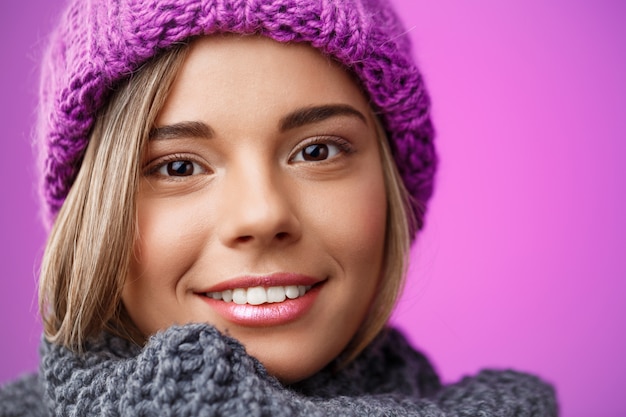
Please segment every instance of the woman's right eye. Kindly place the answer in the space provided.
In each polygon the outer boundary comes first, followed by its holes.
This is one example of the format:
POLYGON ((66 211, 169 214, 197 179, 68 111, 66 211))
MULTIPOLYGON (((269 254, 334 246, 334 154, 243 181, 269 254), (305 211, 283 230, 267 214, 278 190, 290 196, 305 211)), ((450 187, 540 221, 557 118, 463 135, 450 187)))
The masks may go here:
POLYGON ((206 169, 196 162, 189 160, 181 160, 168 161, 161 164, 151 171, 155 174, 166 177, 185 177, 207 173, 206 169))

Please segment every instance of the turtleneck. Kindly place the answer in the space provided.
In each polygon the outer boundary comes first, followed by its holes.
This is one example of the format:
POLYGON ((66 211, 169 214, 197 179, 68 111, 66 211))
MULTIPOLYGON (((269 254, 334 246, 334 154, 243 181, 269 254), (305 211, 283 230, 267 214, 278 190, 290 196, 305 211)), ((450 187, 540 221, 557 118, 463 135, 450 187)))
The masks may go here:
POLYGON ((267 373, 261 363, 247 354, 241 344, 205 323, 171 327, 155 335, 141 348, 117 337, 106 334, 88 344, 83 355, 43 341, 40 372, 3 387, 0 391, 0 416, 71 416, 161 416, 165 415, 188 416, 426 416, 557 416, 557 406, 553 389, 536 377, 510 370, 504 371, 487 370, 452 385, 442 386, 436 373, 426 357, 413 349, 399 332, 392 330, 385 331, 353 361, 342 368, 336 361, 308 379, 286 387, 267 373))

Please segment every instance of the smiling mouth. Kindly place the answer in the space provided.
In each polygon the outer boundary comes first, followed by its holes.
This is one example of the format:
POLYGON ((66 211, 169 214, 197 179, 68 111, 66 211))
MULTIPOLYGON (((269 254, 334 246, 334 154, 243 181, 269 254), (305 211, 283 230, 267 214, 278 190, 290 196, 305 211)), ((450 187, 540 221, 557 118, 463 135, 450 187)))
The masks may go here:
POLYGON ((264 304, 281 303, 287 300, 295 300, 305 295, 312 287, 311 285, 289 285, 285 286, 274 286, 268 287, 258 286, 247 288, 228 289, 223 291, 205 293, 204 295, 214 300, 223 301, 227 303, 233 303, 239 305, 244 305, 246 304, 255 306, 264 304))
POLYGON ((234 324, 247 327, 266 327, 283 325, 294 322, 305 316, 315 303, 328 278, 323 279, 296 273, 281 272, 267 275, 240 276, 217 284, 196 293, 220 316, 227 321, 234 324))

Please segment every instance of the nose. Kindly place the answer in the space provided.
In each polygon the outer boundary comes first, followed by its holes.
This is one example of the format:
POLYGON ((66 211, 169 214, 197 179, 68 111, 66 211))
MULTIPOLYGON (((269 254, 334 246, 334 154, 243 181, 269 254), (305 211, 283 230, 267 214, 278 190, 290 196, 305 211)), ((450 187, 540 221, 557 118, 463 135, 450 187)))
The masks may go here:
POLYGON ((281 175, 270 168, 262 168, 251 166, 242 166, 237 169, 232 169, 226 176, 221 195, 221 223, 219 227, 219 238, 225 246, 232 247, 244 246, 249 247, 256 247, 281 246, 297 241, 301 235, 301 226, 294 205, 293 197, 289 192, 281 175))

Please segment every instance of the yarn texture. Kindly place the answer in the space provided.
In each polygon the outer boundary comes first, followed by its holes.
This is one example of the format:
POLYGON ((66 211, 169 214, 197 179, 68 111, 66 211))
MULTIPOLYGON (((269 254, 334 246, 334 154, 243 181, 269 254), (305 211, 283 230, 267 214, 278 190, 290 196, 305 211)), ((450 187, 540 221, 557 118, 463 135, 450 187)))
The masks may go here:
POLYGON ((333 364, 305 381, 286 387, 269 375, 258 361, 246 354, 242 345, 206 324, 192 324, 171 328, 152 337, 142 350, 117 336, 105 335, 88 346, 86 353, 80 356, 62 347, 47 343, 43 343, 40 375, 32 375, 0 389, 0 416, 313 416, 411 416, 432 417, 457 416, 506 417, 557 416, 557 408, 552 388, 535 377, 512 371, 486 371, 453 385, 443 387, 428 360, 421 354, 412 349, 400 333, 390 330, 379 337, 351 364, 337 372, 333 364))
POLYGON ((412 58, 410 41, 402 25, 386 0, 72 0, 53 35, 43 61, 36 147, 40 150, 44 215, 47 225, 52 223, 77 175, 94 121, 112 89, 162 50, 197 36, 221 33, 255 34, 268 37, 280 42, 305 42, 337 61, 355 75, 386 131, 399 171, 411 196, 418 219, 422 219, 425 206, 432 193, 437 160, 433 142, 434 132, 430 117, 430 100, 420 73, 412 58))

